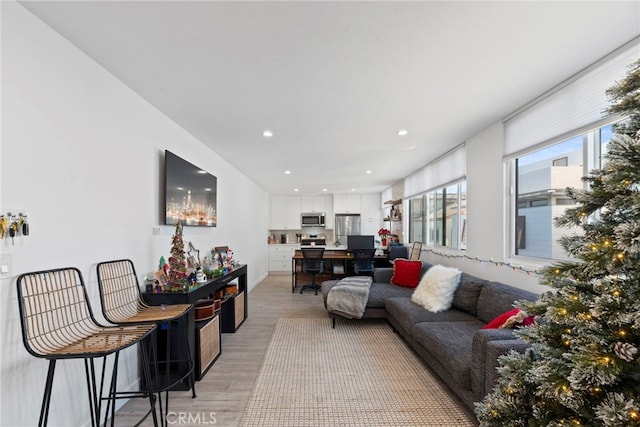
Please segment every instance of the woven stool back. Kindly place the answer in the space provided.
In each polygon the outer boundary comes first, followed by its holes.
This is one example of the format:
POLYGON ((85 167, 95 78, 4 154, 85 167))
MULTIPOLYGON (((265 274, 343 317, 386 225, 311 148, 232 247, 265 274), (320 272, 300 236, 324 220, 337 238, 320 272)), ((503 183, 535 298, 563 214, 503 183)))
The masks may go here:
POLYGON ((149 328, 129 329, 106 329, 95 321, 89 302, 83 278, 80 271, 75 268, 63 268, 59 269, 22 274, 18 279, 18 292, 23 338, 26 349, 35 357, 56 358, 90 357, 115 351, 135 343, 144 335, 150 332, 149 328))
POLYGON ((103 313, 106 319, 115 324, 123 324, 159 322, 176 319, 192 309, 192 304, 173 304, 165 306, 151 306, 143 301, 135 269, 132 261, 128 259, 100 262, 97 267, 98 281, 103 313))
POLYGON ((103 314, 110 322, 118 324, 126 321, 132 317, 138 315, 140 310, 146 306, 141 297, 137 277, 133 263, 129 260, 118 260, 98 264, 97 270, 103 314))

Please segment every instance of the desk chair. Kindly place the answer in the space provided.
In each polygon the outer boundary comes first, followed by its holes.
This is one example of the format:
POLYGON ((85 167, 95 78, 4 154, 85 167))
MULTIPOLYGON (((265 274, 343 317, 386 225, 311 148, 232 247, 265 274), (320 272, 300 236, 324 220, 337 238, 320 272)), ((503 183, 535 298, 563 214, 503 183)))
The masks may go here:
MULTIPOLYGON (((144 324, 154 324, 161 328, 166 328, 166 356, 163 362, 158 361, 155 365, 154 375, 155 379, 153 389, 160 394, 165 391, 165 400, 164 413, 168 413, 168 396, 169 390, 182 381, 187 380, 192 389, 192 397, 196 398, 195 383, 193 375, 194 364, 191 358, 187 325, 187 314, 192 308, 193 304, 178 304, 158 306, 151 306, 145 303, 142 298, 135 269, 131 259, 117 260, 98 263, 97 269, 98 281, 103 315, 109 322, 119 325, 144 324), (171 322, 178 322, 178 334, 183 336, 183 342, 179 344, 186 350, 186 360, 181 361, 188 367, 175 378, 170 377, 170 366, 182 360, 171 360, 171 322), (163 379, 159 374, 158 364, 163 364, 165 368, 165 375, 163 379)), ((157 356, 155 349, 157 339, 151 339, 151 345, 153 356, 157 356)), ((160 397, 160 413, 163 414, 162 400, 160 397)), ((167 417, 163 417, 162 421, 164 426, 167 417)))
POLYGON ((388 247, 389 253, 389 260, 392 264, 396 258, 402 258, 407 259, 409 256, 408 248, 405 246, 390 246, 388 247))
MULTIPOLYGON (((112 427, 115 419, 115 398, 149 397, 150 409, 143 419, 147 417, 150 412, 153 416, 154 426, 158 426, 154 393, 149 389, 140 393, 116 392, 118 362, 120 351, 140 342, 148 336, 156 329, 156 325, 103 326, 95 320, 89 302, 84 282, 80 271, 74 267, 21 274, 17 280, 18 299, 24 345, 29 353, 36 357, 50 360, 38 426, 47 426, 56 362, 61 359, 84 359, 92 427, 100 425, 103 399, 107 401, 104 422, 105 427, 110 414, 112 427), (105 377, 106 359, 111 353, 115 356, 107 398, 102 396, 105 377), (99 389, 97 384, 94 359, 102 358, 102 371, 99 389)), ((149 363, 144 346, 140 346, 143 358, 140 366, 142 379, 148 387, 151 383, 149 363)), ((67 394, 58 396, 66 400, 72 397, 67 394)))
POLYGON ((421 242, 413 242, 412 247, 409 258, 410 260, 415 261, 420 260, 422 244, 421 242))
POLYGON ((356 275, 373 275, 374 271, 374 264, 373 260, 375 252, 375 249, 353 249, 354 257, 354 271, 356 275))
POLYGON ((312 275, 312 283, 309 285, 304 285, 301 289, 300 293, 302 294, 305 289, 314 289, 317 296, 319 287, 315 284, 315 275, 323 272, 324 268, 323 256, 324 252, 324 248, 319 248, 311 247, 309 248, 302 248, 303 261, 302 270, 305 273, 312 275))

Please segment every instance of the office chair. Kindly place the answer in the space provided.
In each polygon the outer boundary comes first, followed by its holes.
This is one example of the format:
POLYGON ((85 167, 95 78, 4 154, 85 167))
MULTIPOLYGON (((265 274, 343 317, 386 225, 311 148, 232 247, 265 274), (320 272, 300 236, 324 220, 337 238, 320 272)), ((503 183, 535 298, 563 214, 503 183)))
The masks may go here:
POLYGON ((301 289, 300 293, 302 294, 305 289, 315 289, 315 295, 317 295, 319 287, 315 282, 315 275, 323 272, 324 268, 323 258, 324 248, 319 248, 311 247, 309 248, 302 248, 303 262, 302 268, 303 272, 312 275, 312 283, 309 285, 304 285, 301 289))
POLYGON ((396 258, 400 258, 407 259, 409 258, 409 254, 408 249, 406 246, 390 246, 388 247, 389 253, 389 261, 392 265, 396 258))
POLYGON ((354 271, 356 275, 373 275, 374 271, 374 264, 373 260, 375 252, 375 249, 353 249, 354 257, 354 271))

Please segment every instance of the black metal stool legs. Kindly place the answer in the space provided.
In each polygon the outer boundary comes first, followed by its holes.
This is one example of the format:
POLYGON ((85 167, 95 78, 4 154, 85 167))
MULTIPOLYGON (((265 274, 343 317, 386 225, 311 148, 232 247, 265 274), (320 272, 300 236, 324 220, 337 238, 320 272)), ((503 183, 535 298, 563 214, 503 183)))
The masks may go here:
POLYGON ((48 372, 45 387, 42 405, 39 420, 38 427, 46 426, 48 421, 48 416, 51 398, 51 392, 55 370, 56 360, 52 358, 49 362, 48 372))

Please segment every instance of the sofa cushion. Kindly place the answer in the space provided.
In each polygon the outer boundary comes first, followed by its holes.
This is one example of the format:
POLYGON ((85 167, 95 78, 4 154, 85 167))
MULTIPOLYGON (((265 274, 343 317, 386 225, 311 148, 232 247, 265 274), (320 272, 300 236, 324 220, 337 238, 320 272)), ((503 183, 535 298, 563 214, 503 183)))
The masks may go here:
POLYGON ((412 296, 412 301, 430 311, 435 312, 439 312, 447 310, 451 307, 454 293, 458 285, 461 272, 455 268, 446 267, 441 265, 435 265, 427 271, 420 281, 412 296))
POLYGON ((420 275, 422 267, 422 261, 411 261, 403 259, 396 259, 394 263, 393 272, 391 279, 392 284, 414 288, 417 286, 420 280, 420 275))
POLYGON ((464 321, 472 321, 477 319, 473 316, 460 310, 451 309, 443 312, 433 313, 412 302, 410 298, 406 297, 395 297, 386 299, 385 304, 385 308, 388 315, 396 320, 405 331, 411 332, 414 325, 421 322, 441 322, 464 321))
POLYGON ((414 340, 418 342, 442 364, 456 383, 453 387, 459 387, 466 390, 471 390, 471 373, 470 375, 473 335, 484 325, 479 320, 461 322, 423 322, 414 325, 411 333, 414 340))
POLYGON ((487 280, 481 279, 463 272, 460 276, 459 284, 454 294, 452 304, 452 308, 464 311, 474 316, 477 316, 477 305, 479 296, 483 285, 489 283, 487 280))
POLYGON ((373 282, 369 291, 369 297, 366 308, 378 308, 385 309, 385 299, 395 297, 404 297, 409 299, 415 288, 397 286, 387 283, 379 283, 373 282))
POLYGON ((477 313, 478 319, 486 324, 501 314, 509 310, 514 308, 514 301, 521 300, 535 301, 538 296, 534 293, 498 282, 490 282, 483 286, 478 299, 477 313))

